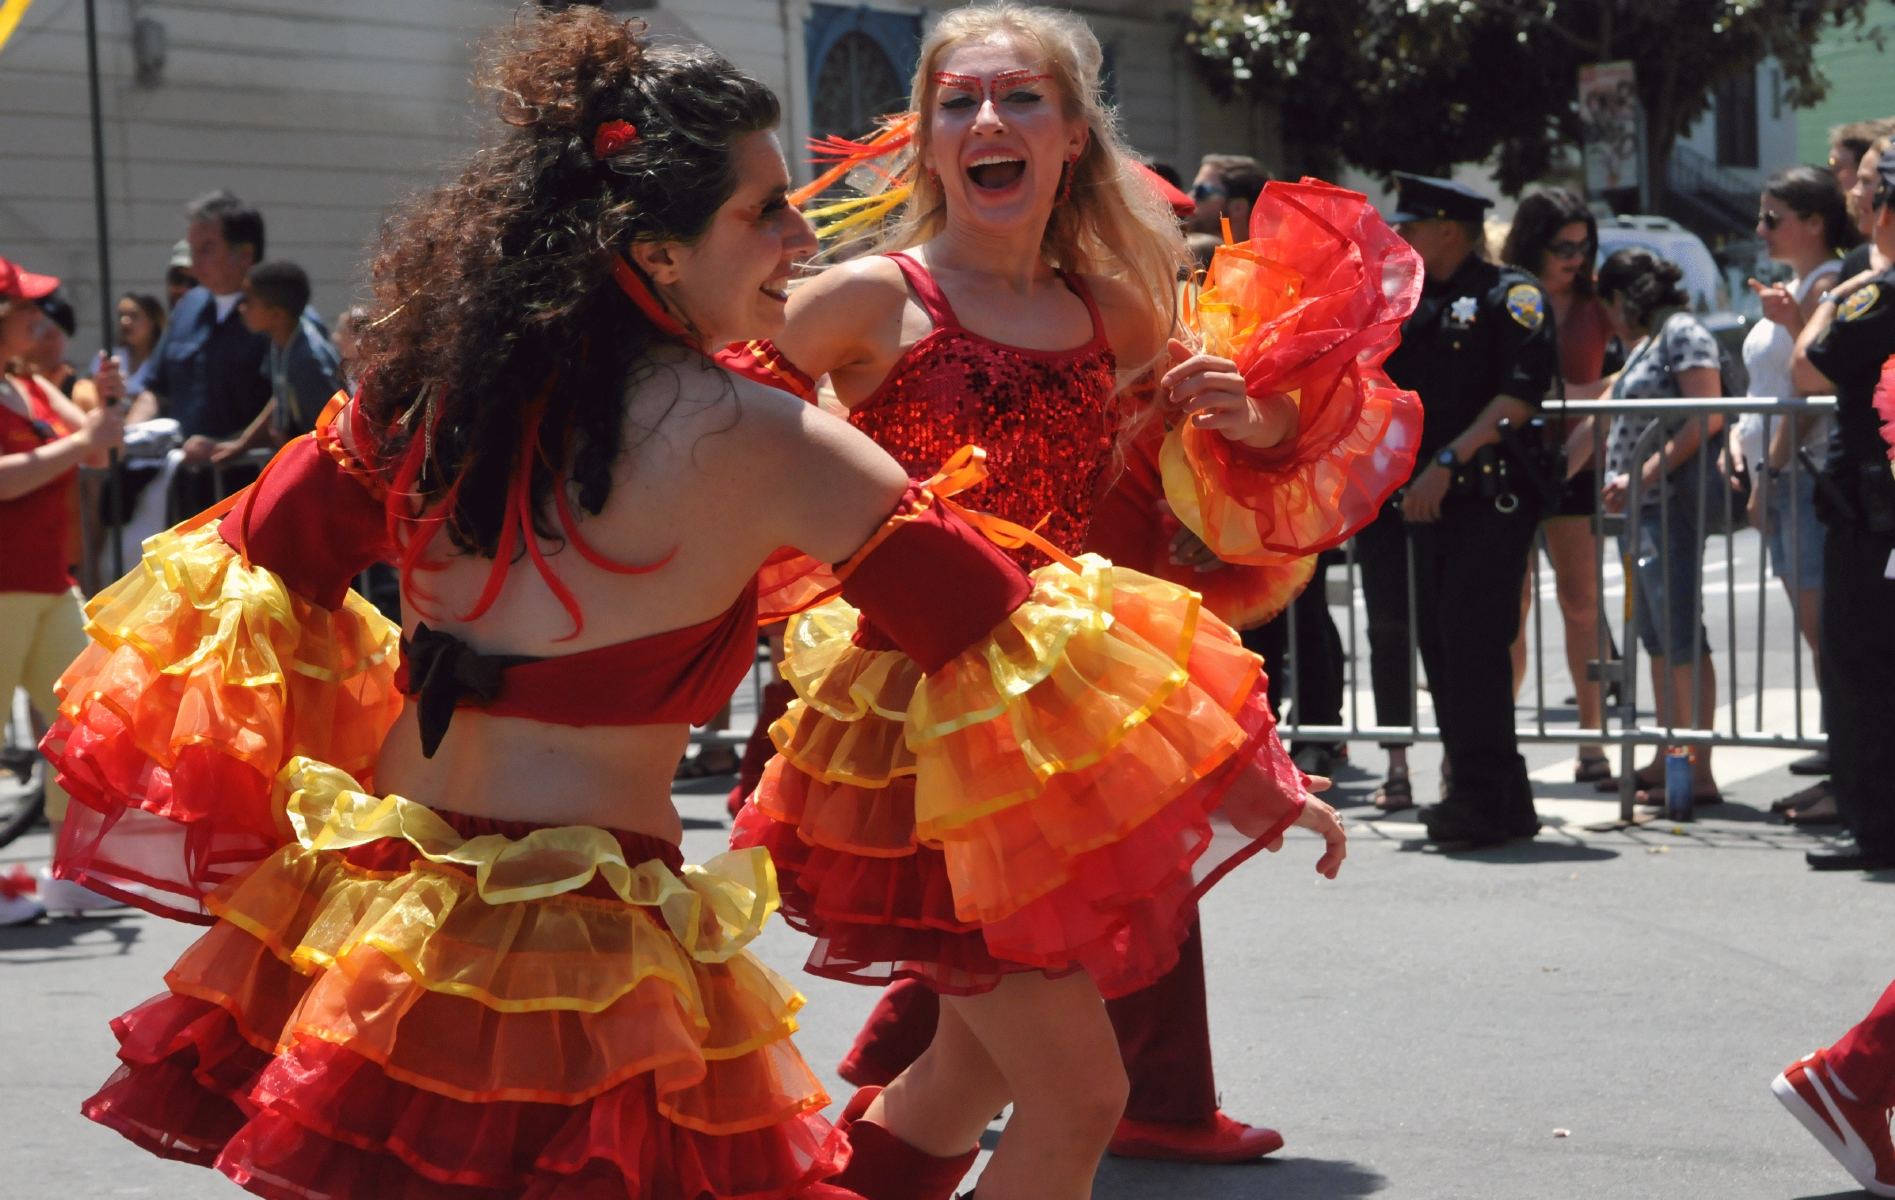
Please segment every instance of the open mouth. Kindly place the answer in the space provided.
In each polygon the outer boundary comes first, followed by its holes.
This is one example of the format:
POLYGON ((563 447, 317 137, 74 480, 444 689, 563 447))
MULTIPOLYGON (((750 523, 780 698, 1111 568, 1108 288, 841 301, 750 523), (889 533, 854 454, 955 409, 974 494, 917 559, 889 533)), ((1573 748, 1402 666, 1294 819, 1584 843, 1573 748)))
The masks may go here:
POLYGON ((772 280, 760 286, 759 290, 764 294, 777 302, 782 303, 787 301, 788 291, 787 280, 772 280))
POLYGON ((996 154, 978 158, 966 168, 966 173, 975 186, 983 190, 1002 190, 1012 186, 1022 178, 1026 164, 1019 159, 996 154))

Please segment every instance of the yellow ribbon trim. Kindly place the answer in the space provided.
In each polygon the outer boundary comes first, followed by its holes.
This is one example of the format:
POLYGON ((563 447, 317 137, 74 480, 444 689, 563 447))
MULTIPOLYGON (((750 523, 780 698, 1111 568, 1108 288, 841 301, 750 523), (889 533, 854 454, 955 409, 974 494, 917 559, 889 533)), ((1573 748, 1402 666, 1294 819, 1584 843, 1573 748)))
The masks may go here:
POLYGON ((363 792, 355 779, 336 767, 298 755, 285 766, 278 781, 289 792, 285 811, 299 841, 307 850, 341 850, 393 836, 407 840, 429 861, 473 870, 481 899, 494 905, 542 899, 578 890, 600 875, 624 903, 656 909, 684 950, 698 963, 726 963, 753 941, 780 902, 769 851, 760 847, 720 854, 703 865, 685 865, 682 878, 659 860, 629 865, 614 835, 596 826, 562 826, 539 829, 516 841, 497 834, 465 839, 429 808, 395 795, 379 797, 363 792))

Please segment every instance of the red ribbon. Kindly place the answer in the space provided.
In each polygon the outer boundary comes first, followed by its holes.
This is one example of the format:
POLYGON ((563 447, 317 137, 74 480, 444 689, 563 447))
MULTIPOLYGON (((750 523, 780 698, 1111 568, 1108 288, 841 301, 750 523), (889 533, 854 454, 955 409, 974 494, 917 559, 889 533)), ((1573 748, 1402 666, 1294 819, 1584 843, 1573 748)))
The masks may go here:
POLYGON ((596 159, 604 160, 622 152, 638 142, 640 138, 635 126, 621 118, 602 123, 594 135, 593 148, 596 159))

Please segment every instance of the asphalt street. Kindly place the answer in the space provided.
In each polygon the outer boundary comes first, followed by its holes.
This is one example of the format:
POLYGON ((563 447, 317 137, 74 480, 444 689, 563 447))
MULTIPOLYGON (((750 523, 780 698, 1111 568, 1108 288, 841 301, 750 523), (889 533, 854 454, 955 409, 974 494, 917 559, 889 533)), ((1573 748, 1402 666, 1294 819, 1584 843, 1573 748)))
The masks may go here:
MULTIPOLYGON (((1442 853, 1422 844, 1412 812, 1378 819, 1369 801, 1384 764, 1373 743, 1357 742, 1332 794, 1349 820, 1352 853, 1337 882, 1316 877, 1317 842, 1297 831, 1278 856, 1261 856, 1218 885, 1203 905, 1216 1062, 1226 1112, 1283 1131, 1286 1148, 1261 1164, 1206 1169, 1106 1159, 1094 1194, 1102 1200, 1297 1200, 1347 1197, 1635 1200, 1706 1197, 1806 1200, 1862 1195, 1768 1092, 1778 1070, 1859 1020, 1895 974, 1890 913, 1895 875, 1815 875, 1801 857, 1820 835, 1769 822, 1769 802, 1802 786, 1785 768, 1793 752, 1726 749, 1714 759, 1728 802, 1687 826, 1659 821, 1626 831, 1587 831, 1617 814, 1616 800, 1571 782, 1571 748, 1527 748, 1545 828, 1535 841, 1480 853, 1442 853)), ((124 911, 0 932, 0 1174, 18 1193, 181 1200, 240 1194, 218 1174, 152 1158, 78 1115, 78 1105, 114 1068, 109 1019, 161 989, 165 970, 197 930, 124 911)), ((798 1043, 820 1072, 832 1072, 874 999, 873 991, 801 974, 809 940, 775 922, 755 948, 809 997, 798 1043)), ((723 780, 680 785, 687 858, 698 862, 724 848, 723 780)), ((1766 725, 1794 719, 1781 595, 1768 583, 1776 607, 1765 664, 1766 725)), ((50 850, 42 831, 0 850, 0 864, 43 862, 50 850)), ((1440 750, 1424 745, 1414 751, 1417 798, 1433 798, 1440 750)), ((1548 620, 1548 697, 1570 696, 1552 618, 1548 620)), ((1740 650, 1743 718, 1754 716, 1754 661, 1740 650)), ((1754 606, 1760 594, 1753 560, 1740 601, 1754 606)), ((828 1075, 837 1110, 851 1089, 828 1075)), ((1713 646, 1726 641, 1713 605, 1713 646)), ((747 693, 732 723, 747 725, 747 693)))

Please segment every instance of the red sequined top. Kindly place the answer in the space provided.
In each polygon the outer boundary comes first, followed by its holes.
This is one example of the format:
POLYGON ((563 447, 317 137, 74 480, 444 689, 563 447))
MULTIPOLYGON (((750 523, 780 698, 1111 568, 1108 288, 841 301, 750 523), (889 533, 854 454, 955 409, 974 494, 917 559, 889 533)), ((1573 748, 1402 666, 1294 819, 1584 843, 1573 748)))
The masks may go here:
MULTIPOLYGON (((1093 338, 1074 350, 1042 351, 1012 347, 964 329, 930 272, 905 254, 887 255, 898 265, 935 327, 900 358, 878 389, 851 413, 849 421, 869 435, 915 478, 927 478, 960 447, 973 443, 987 450, 990 480, 956 496, 957 503, 1033 528, 1046 518, 1041 534, 1072 555, 1084 549, 1097 482, 1110 460, 1115 424, 1116 363, 1093 298, 1081 279, 1061 273, 1062 280, 1087 306, 1093 326, 1093 338)), ((1013 554, 1029 570, 1048 561, 1041 553, 1026 548, 1013 554)))

